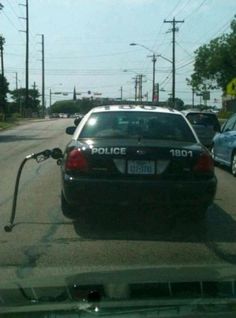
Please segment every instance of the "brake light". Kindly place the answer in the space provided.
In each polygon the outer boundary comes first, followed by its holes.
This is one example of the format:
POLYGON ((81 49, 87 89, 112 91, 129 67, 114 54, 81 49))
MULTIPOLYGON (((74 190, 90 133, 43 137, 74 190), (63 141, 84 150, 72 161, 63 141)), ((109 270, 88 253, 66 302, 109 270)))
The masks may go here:
POLYGON ((201 154, 195 166, 194 167, 194 171, 197 172, 213 172, 214 170, 214 163, 212 158, 209 154, 205 153, 201 154))
POLYGON ((81 151, 80 149, 73 149, 68 155, 65 166, 67 168, 65 169, 71 170, 88 171, 88 164, 86 159, 84 155, 81 151))

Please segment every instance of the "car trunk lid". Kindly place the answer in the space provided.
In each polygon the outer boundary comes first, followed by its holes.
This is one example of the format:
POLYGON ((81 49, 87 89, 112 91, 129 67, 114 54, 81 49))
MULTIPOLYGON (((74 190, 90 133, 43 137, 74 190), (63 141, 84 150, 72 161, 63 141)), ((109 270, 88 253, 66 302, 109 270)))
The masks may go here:
POLYGON ((203 174, 212 173, 213 169, 213 163, 211 168, 211 161, 210 155, 199 144, 186 142, 176 142, 151 140, 139 139, 127 139, 123 140, 111 139, 113 140, 105 139, 80 140, 74 150, 74 158, 71 166, 67 164, 67 170, 76 175, 86 175, 91 177, 132 178, 153 179, 160 178, 164 179, 177 178, 190 178, 199 173, 203 174))

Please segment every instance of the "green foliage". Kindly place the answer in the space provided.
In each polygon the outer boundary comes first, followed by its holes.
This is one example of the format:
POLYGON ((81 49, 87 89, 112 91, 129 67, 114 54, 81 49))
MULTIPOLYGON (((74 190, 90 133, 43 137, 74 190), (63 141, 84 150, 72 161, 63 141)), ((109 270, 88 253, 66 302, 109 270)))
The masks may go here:
POLYGON ((21 114, 16 112, 11 114, 11 118, 14 122, 15 121, 21 118, 21 114))
POLYGON ((187 79, 188 84, 197 90, 202 91, 202 90, 220 88, 224 91, 228 83, 232 78, 236 77, 236 19, 234 19, 231 24, 231 31, 229 34, 225 34, 212 40, 207 44, 200 47, 195 51, 195 55, 194 72, 191 76, 191 79, 187 79))
POLYGON ((58 101, 54 103, 51 107, 50 113, 66 113, 68 114, 81 113, 85 114, 86 113, 92 108, 96 105, 95 104, 93 100, 85 99, 81 99, 83 100, 70 101, 72 100, 66 101, 58 101))
POLYGON ((218 113, 218 118, 227 119, 234 113, 232 112, 230 112, 223 109, 221 109, 218 113))
MULTIPOLYGON (((11 103, 11 112, 19 112, 19 113, 24 110, 25 110, 26 105, 25 101, 26 97, 26 90, 25 88, 21 88, 16 90, 11 91, 12 99, 13 99, 13 103, 11 103)), ((40 95, 38 90, 36 89, 29 89, 28 92, 28 111, 34 112, 38 112, 40 107, 40 102, 39 97, 40 95)))
POLYGON ((168 106, 171 107, 172 107, 178 110, 183 110, 184 108, 184 104, 183 100, 182 100, 179 98, 175 98, 175 102, 174 104, 176 105, 173 105, 173 101, 172 98, 169 98, 167 102, 168 106))
POLYGON ((9 91, 8 87, 9 85, 5 77, 0 74, 0 113, 4 114, 3 115, 4 121, 8 110, 7 103, 7 94, 9 91))
POLYGON ((18 113, 11 113, 13 114, 8 114, 7 118, 2 115, 4 114, 0 114, 0 130, 3 129, 5 129, 15 126, 17 122, 21 117, 22 116, 18 113))

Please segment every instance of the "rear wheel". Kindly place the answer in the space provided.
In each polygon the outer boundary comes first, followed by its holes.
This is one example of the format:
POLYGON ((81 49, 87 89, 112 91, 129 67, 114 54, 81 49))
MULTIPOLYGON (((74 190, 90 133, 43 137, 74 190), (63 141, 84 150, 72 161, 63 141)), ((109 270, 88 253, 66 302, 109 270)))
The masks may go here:
POLYGON ((234 177, 236 177, 236 151, 235 151, 232 156, 231 163, 231 172, 234 177))

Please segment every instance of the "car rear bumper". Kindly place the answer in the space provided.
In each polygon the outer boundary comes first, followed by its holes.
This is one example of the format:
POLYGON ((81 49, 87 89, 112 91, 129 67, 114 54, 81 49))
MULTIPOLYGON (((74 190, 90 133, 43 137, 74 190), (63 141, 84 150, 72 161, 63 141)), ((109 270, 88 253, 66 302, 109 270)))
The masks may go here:
POLYGON ((209 206, 213 202, 216 190, 217 181, 215 177, 202 181, 186 181, 182 182, 178 181, 157 181, 121 180, 99 179, 82 178, 78 179, 73 179, 68 177, 65 173, 62 177, 63 189, 64 196, 67 202, 71 205, 77 205, 85 207, 99 206, 103 207, 108 206, 129 206, 133 207, 152 206, 160 209, 170 209, 172 212, 182 208, 190 210, 198 206, 209 206))

